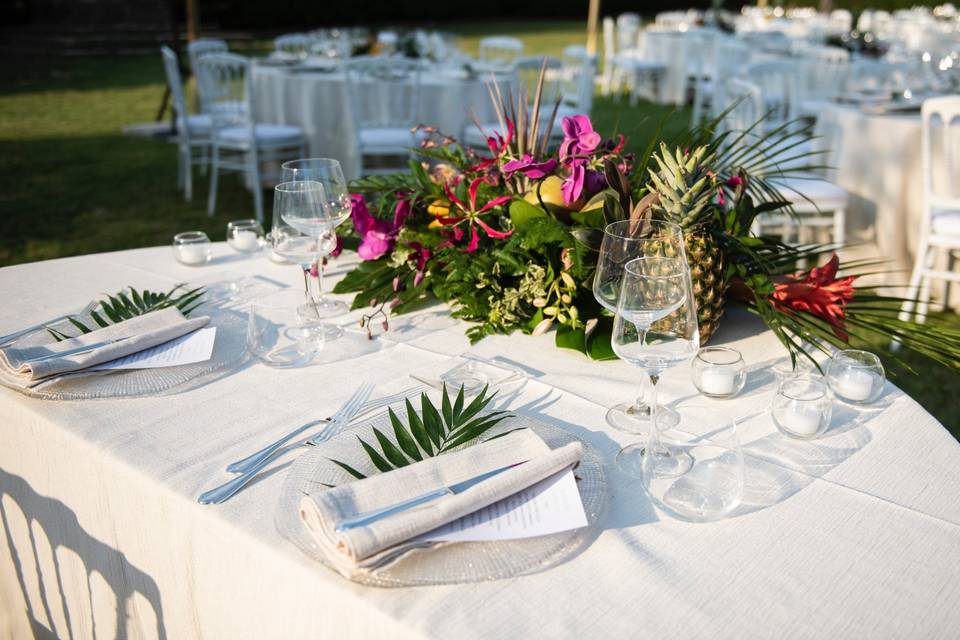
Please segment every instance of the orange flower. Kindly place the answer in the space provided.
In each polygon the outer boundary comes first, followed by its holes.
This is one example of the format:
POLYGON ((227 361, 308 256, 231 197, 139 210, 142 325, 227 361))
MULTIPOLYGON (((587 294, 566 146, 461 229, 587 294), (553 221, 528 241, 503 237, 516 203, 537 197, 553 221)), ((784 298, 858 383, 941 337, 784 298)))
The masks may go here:
POLYGON ((836 276, 839 266, 839 258, 835 253, 829 262, 822 267, 811 269, 808 273, 787 277, 784 282, 775 285, 775 290, 770 296, 772 304, 780 311, 789 313, 806 312, 824 320, 832 326, 834 334, 842 340, 846 341, 848 336, 844 329, 844 306, 854 298, 853 282, 857 276, 849 277, 837 280, 836 276))

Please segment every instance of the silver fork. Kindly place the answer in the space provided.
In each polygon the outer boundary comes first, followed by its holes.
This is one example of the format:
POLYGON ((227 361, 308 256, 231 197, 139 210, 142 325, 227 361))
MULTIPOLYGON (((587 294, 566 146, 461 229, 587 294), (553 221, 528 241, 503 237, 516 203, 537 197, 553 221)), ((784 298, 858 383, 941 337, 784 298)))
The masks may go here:
MULTIPOLYGON (((246 472, 215 488, 201 494, 198 498, 199 504, 219 504, 230 498, 252 480, 273 458, 271 451, 271 455, 264 456, 258 463, 250 467, 246 472)), ((335 427, 341 422, 347 422, 356 414, 360 407, 373 391, 374 385, 370 383, 364 383, 342 407, 331 422, 329 427, 335 427)))
MULTIPOLYGON (((270 456, 288 442, 297 436, 311 428, 324 423, 332 423, 336 416, 310 421, 283 436, 279 439, 247 457, 232 463, 226 467, 227 472, 243 473, 270 456)), ((427 390, 429 387, 425 385, 418 385, 406 390, 387 396, 365 402, 360 408, 356 415, 358 417, 394 403, 408 396, 427 390)), ((331 437, 335 433, 329 433, 327 437, 331 437)), ((325 429, 322 433, 326 433, 330 429, 325 429)))

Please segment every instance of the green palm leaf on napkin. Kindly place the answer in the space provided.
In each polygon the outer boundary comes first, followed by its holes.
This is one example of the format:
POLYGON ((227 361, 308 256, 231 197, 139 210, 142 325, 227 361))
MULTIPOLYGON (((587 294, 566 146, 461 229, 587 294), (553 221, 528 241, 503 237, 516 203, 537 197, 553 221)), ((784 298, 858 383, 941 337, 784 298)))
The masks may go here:
MULTIPOLYGON (((387 410, 393 427, 394 441, 377 429, 372 429, 377 443, 368 443, 358 436, 361 446, 373 465, 381 472, 393 470, 427 458, 439 455, 475 440, 508 416, 506 411, 495 411, 481 415, 481 411, 492 401, 496 393, 487 398, 488 385, 465 407, 463 386, 452 402, 444 384, 440 410, 436 408, 425 393, 420 398, 421 410, 418 415, 409 399, 405 400, 407 424, 403 423, 391 408, 387 410)), ((330 459, 358 480, 367 476, 344 462, 330 459)))
MULTIPOLYGON (((104 328, 110 325, 155 311, 174 306, 187 316, 201 304, 200 298, 204 292, 202 287, 187 289, 185 284, 179 284, 164 293, 147 290, 138 291, 132 285, 100 301, 89 313, 90 317, 98 326, 92 328, 76 317, 70 316, 66 319, 83 334, 89 333, 98 328, 104 328)), ((47 327, 47 331, 58 341, 73 337, 61 331, 47 327)))

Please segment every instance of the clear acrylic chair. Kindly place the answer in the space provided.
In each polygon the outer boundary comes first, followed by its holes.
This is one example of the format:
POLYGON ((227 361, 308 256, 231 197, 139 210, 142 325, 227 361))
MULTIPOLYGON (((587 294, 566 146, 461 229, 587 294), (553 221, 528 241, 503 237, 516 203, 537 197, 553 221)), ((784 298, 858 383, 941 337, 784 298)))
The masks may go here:
POLYGON ((178 187, 184 190, 185 200, 192 200, 193 187, 192 166, 198 164, 205 168, 208 164, 213 124, 211 116, 204 114, 188 114, 177 54, 167 46, 160 46, 167 81, 173 101, 174 121, 177 135, 176 140, 178 147, 178 187), (197 157, 194 153, 195 149, 200 152, 197 157))
POLYGON ((211 177, 208 201, 208 214, 213 215, 215 211, 219 172, 223 170, 243 173, 249 188, 253 189, 256 217, 258 221, 263 221, 263 187, 278 182, 278 175, 264 175, 261 171, 261 162, 277 166, 284 161, 306 156, 306 141, 302 128, 286 125, 257 123, 253 106, 249 59, 231 54, 208 54, 198 60, 198 80, 203 101, 209 105, 213 123, 213 134, 211 140, 211 177))
POLYGON ((196 74, 197 70, 197 62, 201 56, 211 53, 228 53, 229 49, 226 41, 221 39, 201 38, 188 42, 187 49, 191 72, 196 74))
POLYGON ((588 53, 586 47, 581 45, 571 45, 564 48, 561 60, 562 64, 561 77, 561 108, 567 112, 565 115, 578 114, 591 114, 595 87, 596 65, 596 56, 588 53))
POLYGON ((358 149, 359 165, 353 174, 358 176, 373 173, 391 173, 400 168, 405 168, 417 141, 413 129, 417 123, 417 116, 419 105, 422 66, 417 61, 401 57, 374 56, 353 58, 345 64, 348 94, 351 104, 358 149), (402 157, 402 163, 391 166, 368 166, 368 160, 371 156, 402 157))
MULTIPOLYGON (((773 171, 784 175, 768 181, 786 199, 792 203, 793 216, 783 213, 762 214, 755 219, 753 231, 758 234, 778 233, 784 243, 806 244, 813 241, 812 232, 822 229, 828 231, 834 244, 841 245, 845 242, 846 210, 849 198, 846 190, 816 173, 804 169, 813 165, 829 164, 829 159, 822 154, 807 157, 808 150, 786 138, 783 144, 776 145, 771 156, 758 159, 754 166, 744 166, 746 172, 755 174, 773 171)), ((768 104, 759 85, 740 78, 730 78, 724 81, 723 89, 719 96, 726 103, 723 130, 732 132, 727 139, 741 146, 753 145, 767 133, 762 126, 756 124, 767 112, 768 104), (742 132, 749 132, 739 139, 742 132)))
POLYGON ((612 18, 604 18, 603 25, 604 59, 604 74, 602 78, 602 90, 605 95, 613 94, 618 100, 625 86, 630 96, 630 104, 635 105, 644 92, 652 99, 659 100, 660 84, 668 66, 660 60, 651 58, 650 49, 641 45, 643 37, 638 30, 633 36, 633 40, 629 41, 622 30, 617 36, 617 28, 612 18), (618 47, 618 41, 631 44, 628 48, 618 47))
POLYGON ((957 175, 958 166, 956 160, 960 138, 960 96, 948 96, 924 100, 921 113, 922 129, 921 137, 923 185, 923 219, 907 297, 914 301, 905 302, 900 315, 900 320, 909 320, 916 310, 919 322, 924 322, 929 309, 932 280, 943 280, 949 289, 950 283, 960 283, 960 273, 955 270, 956 257, 960 254, 960 197, 953 185, 953 177, 957 175), (947 270, 937 268, 937 258, 946 258, 947 270))
POLYGON ((512 65, 519 57, 523 55, 524 47, 523 42, 516 38, 508 36, 490 36, 481 39, 479 43, 479 59, 484 62, 506 65, 512 65))

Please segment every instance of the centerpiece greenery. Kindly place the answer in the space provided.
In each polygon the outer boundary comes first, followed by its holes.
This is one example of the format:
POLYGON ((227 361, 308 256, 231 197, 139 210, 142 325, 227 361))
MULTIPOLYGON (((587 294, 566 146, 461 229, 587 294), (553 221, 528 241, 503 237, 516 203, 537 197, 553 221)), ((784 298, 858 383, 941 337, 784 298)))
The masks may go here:
POLYGON ((454 316, 472 323, 467 333, 471 340, 518 330, 535 335, 555 329, 557 346, 579 350, 596 359, 615 358, 610 346, 611 316, 592 297, 592 280, 604 225, 617 220, 665 219, 682 227, 695 290, 702 343, 708 341, 722 321, 728 303, 739 304, 761 317, 795 359, 831 345, 842 348, 878 334, 960 372, 960 331, 898 319, 903 299, 883 293, 882 288, 854 287, 857 277, 876 271, 878 261, 861 261, 841 266, 832 246, 794 246, 751 232, 756 216, 773 212, 793 216, 791 205, 775 186, 784 179, 803 176, 818 168, 815 155, 800 151, 812 136, 811 127, 790 123, 765 132, 761 122, 746 131, 720 131, 719 120, 691 130, 671 143, 652 143, 640 154, 625 153, 625 138, 602 139, 585 115, 562 117, 559 132, 553 128, 557 109, 541 104, 541 82, 529 99, 521 93, 516 99, 493 90, 500 131, 488 132, 488 154, 475 151, 430 128, 407 173, 363 178, 354 182, 352 220, 362 263, 335 286, 336 293, 356 292, 353 306, 403 313, 437 298, 448 304, 454 316), (797 271, 800 264, 820 264, 806 271, 797 271))

